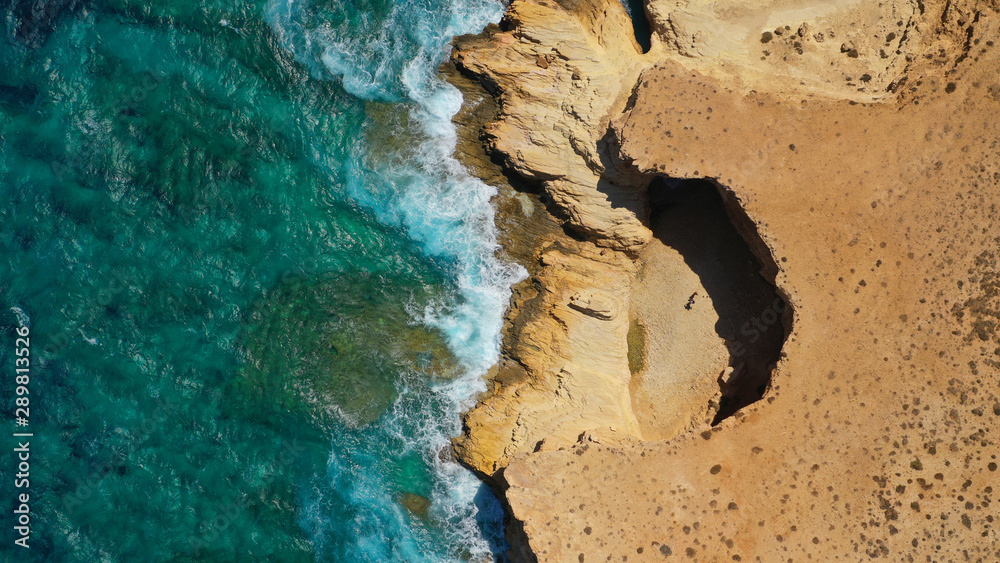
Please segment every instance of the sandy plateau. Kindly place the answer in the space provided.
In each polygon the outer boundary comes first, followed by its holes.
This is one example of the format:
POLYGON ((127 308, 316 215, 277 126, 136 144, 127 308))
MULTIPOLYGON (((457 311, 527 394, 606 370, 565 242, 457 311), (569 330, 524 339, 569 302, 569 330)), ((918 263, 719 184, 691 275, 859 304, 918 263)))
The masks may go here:
POLYGON ((498 201, 505 251, 532 274, 515 289, 503 342, 503 360, 490 375, 490 390, 468 414, 455 454, 501 494, 508 510, 512 560, 521 561, 1000 561, 1000 442, 1000 265, 1000 3, 994 0, 837 1, 649 0, 644 7, 652 33, 644 53, 625 9, 615 0, 513 0, 501 25, 455 40, 451 79, 467 92, 461 156, 487 181, 507 185, 498 201))

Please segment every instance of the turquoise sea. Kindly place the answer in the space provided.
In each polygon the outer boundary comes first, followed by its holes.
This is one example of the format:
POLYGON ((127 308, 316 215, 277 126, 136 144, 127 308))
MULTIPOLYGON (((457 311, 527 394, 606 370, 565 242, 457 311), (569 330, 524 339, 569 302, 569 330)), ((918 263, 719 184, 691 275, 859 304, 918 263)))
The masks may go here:
POLYGON ((0 382, 6 445, 0 459, 1 561, 183 561, 491 561, 504 551, 497 499, 449 457, 449 439, 460 431, 459 414, 484 387, 480 376, 497 359, 502 313, 521 269, 499 260, 490 199, 495 190, 470 176, 452 156, 456 135, 451 121, 462 97, 435 73, 453 35, 477 31, 503 14, 496 0, 278 0, 235 3, 218 0, 14 0, 4 3, 0 66, 0 382), (15 328, 30 326, 30 415, 26 426, 15 426, 15 328), (30 432, 30 486, 15 488, 16 440, 10 432, 30 432), (30 550, 14 545, 16 494, 30 493, 30 550))

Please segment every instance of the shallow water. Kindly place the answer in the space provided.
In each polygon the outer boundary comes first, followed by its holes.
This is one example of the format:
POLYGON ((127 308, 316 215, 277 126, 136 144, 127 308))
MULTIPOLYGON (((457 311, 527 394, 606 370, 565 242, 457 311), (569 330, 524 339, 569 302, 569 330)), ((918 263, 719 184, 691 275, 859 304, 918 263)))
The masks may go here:
MULTIPOLYGON (((453 561, 481 557, 502 549, 497 501, 446 455, 449 437, 459 431, 458 414, 481 387, 480 375, 496 360, 502 312, 519 269, 496 261, 490 187, 470 177, 451 156, 456 136, 450 120, 462 98, 434 73, 452 35, 476 31, 501 15, 501 4, 484 0, 316 2, 282 0, 241 4, 106 0, 68 4, 50 21, 9 6, 0 56, 0 296, 0 366, 13 367, 14 331, 19 315, 32 327, 32 550, 1 546, 24 561, 223 561, 255 559, 341 561, 453 561), (427 511, 406 509, 403 499, 430 499, 427 511)), ((0 495, 13 501, 16 489, 4 478, 0 495)), ((13 397, 13 381, 3 378, 0 393, 13 397)))

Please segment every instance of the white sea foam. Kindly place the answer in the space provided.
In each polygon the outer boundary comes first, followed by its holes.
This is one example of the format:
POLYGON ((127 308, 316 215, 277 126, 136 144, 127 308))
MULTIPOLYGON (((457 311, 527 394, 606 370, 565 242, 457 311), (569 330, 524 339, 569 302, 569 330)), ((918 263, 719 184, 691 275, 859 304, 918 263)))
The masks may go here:
MULTIPOLYGON (((452 36, 479 31, 490 21, 498 21, 504 6, 497 0, 400 1, 379 23, 363 17, 338 29, 310 21, 302 14, 307 7, 293 0, 273 0, 268 9, 269 20, 279 39, 317 75, 339 79, 347 92, 366 101, 401 103, 418 130, 408 132, 420 142, 400 158, 371 161, 363 135, 359 135, 347 164, 346 189, 350 197, 372 211, 384 223, 402 227, 431 256, 441 258, 454 265, 453 271, 459 298, 451 303, 439 303, 414 313, 418 320, 441 330, 466 369, 463 378, 433 388, 434 400, 422 400, 413 394, 427 394, 426 384, 401 388, 400 399, 380 423, 381 429, 395 436, 405 450, 420 451, 437 474, 431 495, 433 518, 448 523, 448 531, 474 556, 489 554, 489 546, 476 521, 478 509, 473 500, 481 485, 472 474, 437 453, 450 447, 450 438, 460 431, 459 415, 485 387, 480 376, 498 360, 503 314, 510 297, 510 286, 526 275, 522 268, 501 262, 496 256, 498 245, 491 200, 496 190, 469 174, 454 156, 458 135, 451 120, 463 104, 460 92, 439 78, 435 70, 446 55, 446 47, 452 36)), ((352 491, 360 503, 390 503, 393 507, 371 506, 372 518, 393 520, 394 527, 406 527, 405 515, 386 513, 399 509, 375 473, 350 473, 353 483, 345 483, 344 461, 335 457, 330 464, 331 479, 352 491)), ((384 538, 364 539, 365 558, 385 550, 384 538)))
POLYGON ((19 307, 14 306, 10 308, 17 318, 20 326, 25 327, 30 326, 30 319, 28 315, 19 307))

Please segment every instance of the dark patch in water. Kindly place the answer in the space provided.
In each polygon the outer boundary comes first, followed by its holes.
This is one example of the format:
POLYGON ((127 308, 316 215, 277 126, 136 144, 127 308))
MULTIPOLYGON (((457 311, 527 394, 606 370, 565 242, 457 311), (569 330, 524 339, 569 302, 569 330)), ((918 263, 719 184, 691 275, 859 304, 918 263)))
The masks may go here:
POLYGON ((508 555, 509 545, 506 539, 504 526, 502 521, 503 509, 501 502, 490 488, 486 484, 481 484, 474 498, 474 502, 478 510, 476 521, 484 537, 489 543, 490 549, 498 563, 509 563, 510 559, 508 555))
POLYGON ((311 279, 290 276, 254 305, 243 339, 248 361, 233 390, 258 412, 266 412, 272 404, 279 419, 290 413, 319 421, 321 426, 336 426, 340 421, 326 419, 321 406, 334 404, 350 419, 361 426, 373 422, 392 405, 397 397, 396 385, 399 374, 415 369, 434 377, 448 377, 456 374, 457 364, 440 333, 412 321, 408 305, 421 309, 431 297, 419 283, 408 283, 359 272, 311 279))
POLYGON ((0 85, 0 105, 15 107, 19 107, 23 109, 27 109, 33 105, 38 94, 38 89, 31 85, 18 86, 4 85, 0 85))
POLYGON ((629 14, 631 19, 636 40, 642 48, 643 53, 648 52, 651 46, 651 28, 643 4, 643 0, 621 0, 629 14))
POLYGON ((14 30, 14 36, 19 42, 33 48, 42 45, 53 30, 61 16, 74 10, 80 4, 80 0, 14 0, 8 9, 12 12, 17 21, 14 30))

